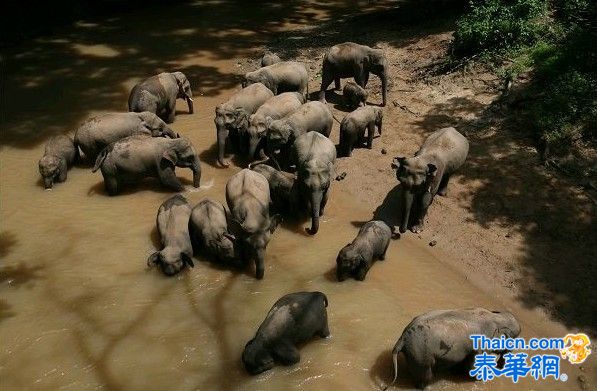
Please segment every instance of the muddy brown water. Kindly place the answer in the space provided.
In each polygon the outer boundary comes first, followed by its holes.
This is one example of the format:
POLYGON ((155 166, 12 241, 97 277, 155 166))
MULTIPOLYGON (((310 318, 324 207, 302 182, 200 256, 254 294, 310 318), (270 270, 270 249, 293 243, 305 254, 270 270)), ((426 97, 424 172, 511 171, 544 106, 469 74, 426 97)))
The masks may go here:
MULTIPOLYGON (((149 182, 113 198, 105 195, 100 175, 83 166, 72 168, 67 182, 45 192, 39 182, 37 165, 47 133, 30 145, 8 142, 1 148, 0 269, 0 382, 3 390, 48 389, 103 389, 258 390, 283 389, 325 390, 334 389, 376 389, 391 379, 390 349, 413 316, 432 309, 483 306, 494 309, 511 309, 521 320, 524 336, 563 336, 566 330, 546 317, 479 288, 451 269, 442 255, 410 235, 391 243, 386 261, 375 264, 364 282, 348 281, 340 284, 334 281, 335 258, 339 249, 354 237, 360 223, 369 220, 376 205, 359 204, 334 188, 319 233, 313 237, 304 234, 305 224, 287 224, 276 231, 267 251, 265 279, 257 282, 250 268, 244 274, 201 261, 193 269, 170 279, 146 267, 146 259, 157 247, 155 216, 159 204, 172 195, 149 182), (330 339, 316 339, 301 348, 301 363, 291 367, 278 367, 256 377, 247 376, 241 365, 240 354, 273 303, 285 293, 318 289, 329 297, 330 339)), ((202 188, 192 189, 190 171, 176 170, 186 184, 184 194, 193 205, 206 196, 224 202, 225 181, 241 168, 215 169, 213 109, 238 87, 228 83, 195 100, 196 114, 187 116, 184 102, 179 102, 179 114, 172 128, 190 139, 202 154, 203 167, 202 188)), ((14 93, 21 111, 12 114, 1 130, 17 137, 31 122, 30 114, 48 118, 53 128, 72 129, 74 123, 105 109, 124 108, 128 90, 141 76, 125 78, 115 88, 115 100, 82 110, 76 94, 65 94, 60 102, 52 101, 52 87, 39 87, 36 93, 49 107, 37 102, 33 113, 25 101, 32 93, 20 83, 9 83, 7 90, 14 93), (54 114, 53 108, 71 106, 75 112, 54 114)), ((255 32, 240 30, 238 34, 215 33, 211 24, 181 31, 182 38, 190 34, 198 50, 168 58, 168 66, 177 69, 202 65, 227 76, 235 73, 236 59, 217 56, 220 45, 254 55, 259 52, 255 32), (249 35, 245 48, 237 41, 249 35)), ((67 67, 81 60, 98 61, 120 55, 105 38, 120 39, 110 33, 94 41, 92 33, 83 43, 66 41, 74 50, 61 60, 67 67)), ((486 385, 455 375, 443 375, 434 387, 438 389, 512 389, 510 380, 498 380, 486 385)), ((569 376, 569 383, 547 381, 541 385, 524 380, 519 383, 519 389, 576 389, 579 367, 564 364, 563 369, 569 376)), ((306 8, 305 18, 325 17, 335 10, 306 8)), ((398 388, 413 388, 409 375, 401 368, 398 388)), ((141 17, 129 19, 128 29, 143 31, 145 25, 141 17)), ((32 79, 25 67, 12 80, 32 79)), ((193 16, 210 19, 210 7, 193 16)), ((292 27, 296 19, 272 30, 292 27)), ((238 18, 241 9, 225 12, 238 18)))

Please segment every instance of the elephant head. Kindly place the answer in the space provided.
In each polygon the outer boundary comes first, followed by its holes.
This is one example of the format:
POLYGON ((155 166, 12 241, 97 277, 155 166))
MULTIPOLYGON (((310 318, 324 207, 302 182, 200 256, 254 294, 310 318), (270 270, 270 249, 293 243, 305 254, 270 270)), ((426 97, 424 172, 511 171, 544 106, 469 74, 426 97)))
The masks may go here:
POLYGON ((150 112, 145 111, 145 112, 136 113, 142 121, 142 125, 146 128, 150 130, 153 137, 161 137, 176 138, 180 137, 177 133, 172 130, 166 123, 155 114, 150 112))
POLYGON ((245 367, 248 372, 253 375, 256 375, 274 367, 274 360, 268 349, 266 349, 263 342, 258 338, 254 338, 247 343, 242 355, 242 360, 245 367))
POLYGON ((185 75, 181 72, 174 72, 173 75, 175 78, 179 89, 177 97, 186 100, 188 106, 189 114, 193 114, 194 111, 193 106, 193 96, 190 83, 185 75))
POLYGON ((380 107, 374 107, 375 117, 375 124, 378 128, 381 134, 382 123, 383 121, 383 109, 380 107))
POLYGON ((169 276, 175 275, 183 269, 187 265, 194 268, 194 264, 190 256, 183 252, 172 250, 168 247, 163 250, 152 254, 148 259, 147 263, 150 268, 155 265, 159 266, 163 273, 169 276))
POLYGON ((352 246, 348 245, 343 248, 339 253, 336 260, 337 266, 336 275, 339 282, 344 281, 348 277, 355 274, 361 267, 366 267, 366 263, 362 255, 357 251, 352 248, 352 246))
MULTIPOLYGON (((249 157, 254 160, 255 154, 260 143, 266 135, 267 128, 267 124, 266 119, 261 116, 257 116, 253 114, 249 118, 249 125, 247 130, 249 138, 249 157)), ((271 117, 270 120, 271 123, 271 117)))
POLYGON ((270 117, 266 117, 265 123, 266 125, 267 147, 268 155, 271 156, 271 154, 281 148, 282 146, 287 145, 292 142, 293 131, 292 127, 288 121, 282 120, 284 119, 275 121, 270 117))
POLYGON ((521 327, 519 323, 512 313, 505 311, 491 311, 490 316, 494 322, 495 329, 489 331, 488 335, 494 338, 500 338, 502 335, 506 338, 517 338, 521 331, 521 327))
POLYGON ((224 103, 217 106, 215 110, 215 117, 214 121, 217 132, 218 156, 218 163, 223 166, 228 167, 229 163, 225 162, 224 157, 226 140, 231 129, 236 129, 241 135, 245 132, 249 124, 249 115, 245 109, 233 106, 226 103, 224 103))
MULTIPOLYGON (((427 192, 430 192, 433 183, 436 179, 437 173, 437 169, 436 165, 419 157, 408 158, 400 157, 393 158, 392 168, 396 170, 396 176, 402 187, 402 220, 400 226, 400 232, 403 233, 408 229, 411 212, 414 203, 415 197, 420 196, 427 192)), ((424 208, 424 205, 418 205, 418 208, 424 208)), ((414 212, 418 214, 419 210, 414 212)))
POLYGON ((250 72, 245 74, 245 79, 242 84, 243 89, 249 85, 257 83, 261 83, 273 92, 274 92, 273 84, 270 77, 268 77, 267 73, 261 71, 261 70, 250 72))
POLYGON ((380 78, 382 86, 382 94, 383 106, 386 106, 388 75, 388 62, 386 57, 381 49, 371 49, 368 56, 369 64, 369 68, 370 72, 376 75, 380 78))
POLYGON ((313 159, 306 162, 298 168, 298 176, 297 181, 299 191, 306 205, 310 212, 312 223, 311 228, 307 230, 309 234, 313 235, 317 233, 319 228, 319 221, 322 202, 325 203, 324 197, 327 197, 327 192, 331 184, 331 180, 333 168, 333 163, 327 162, 323 162, 313 159))
POLYGON ((226 232, 216 238, 216 243, 214 243, 214 247, 218 250, 216 250, 218 256, 223 262, 230 263, 234 262, 236 254, 235 251, 235 246, 236 236, 226 232))
POLYGON ((188 139, 181 137, 172 141, 171 147, 164 151, 161 158, 163 164, 179 167, 190 168, 193 173, 193 187, 200 187, 201 171, 199 158, 195 149, 188 139))
POLYGON ((43 179, 45 189, 51 189, 53 186, 54 180, 67 170, 67 165, 65 159, 54 155, 44 155, 39 162, 39 171, 43 179))

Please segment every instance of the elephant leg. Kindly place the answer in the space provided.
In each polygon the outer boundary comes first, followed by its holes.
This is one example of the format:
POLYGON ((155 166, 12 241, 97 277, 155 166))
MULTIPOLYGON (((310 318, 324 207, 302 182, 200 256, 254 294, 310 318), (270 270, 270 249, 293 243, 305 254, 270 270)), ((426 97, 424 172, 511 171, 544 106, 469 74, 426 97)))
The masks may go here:
POLYGON ((325 96, 325 92, 334 79, 334 78, 330 71, 324 70, 322 73, 322 82, 320 91, 319 100, 320 101, 324 103, 326 102, 325 96))
POLYGON ((176 176, 173 167, 165 167, 163 168, 159 168, 158 171, 159 178, 161 182, 164 186, 168 187, 175 191, 179 192, 183 190, 183 186, 182 185, 176 176))
POLYGON ((444 174, 440 182, 439 188, 437 194, 441 196, 447 196, 447 188, 450 177, 450 174, 444 174))
POLYGON ((326 338, 330 336, 330 333, 328 323, 327 312, 324 310, 321 329, 319 330, 318 335, 322 338, 326 338))
POLYGON ((363 80, 363 84, 362 87, 365 88, 368 83, 369 77, 369 72, 364 72, 363 80))
POLYGON ((258 250, 255 259, 256 274, 256 278, 260 280, 263 279, 264 275, 264 250, 258 250))
POLYGON ((328 200, 328 190, 326 190, 323 194, 320 207, 319 216, 323 216, 324 214, 324 210, 328 200))
POLYGON ((425 192, 421 198, 417 209, 420 211, 417 214, 416 220, 414 224, 411 228, 411 231, 415 233, 421 233, 424 229, 424 221, 428 208, 432 202, 433 196, 430 192, 425 192))
POLYGON ((368 267, 362 266, 356 271, 355 278, 359 281, 363 281, 365 278, 368 271, 368 267))
POLYGON ((105 189, 110 196, 116 195, 118 193, 118 189, 119 185, 118 180, 115 176, 110 176, 112 175, 106 176, 105 174, 104 179, 104 183, 105 189))
POLYGON ((337 77, 334 79, 335 83, 335 90, 340 90, 341 88, 341 81, 339 77, 337 77))
POLYGON ((384 259, 385 261, 387 251, 389 247, 390 241, 388 241, 388 242, 379 258, 379 260, 383 261, 384 259))
POLYGON ((165 115, 166 119, 165 122, 169 124, 174 122, 175 120, 176 107, 175 100, 174 102, 169 104, 168 109, 167 107, 165 115))
POLYGON ((67 179, 67 170, 65 169, 63 170, 61 170, 58 177, 58 181, 61 182, 65 182, 67 179))
POLYGON ((374 123, 370 123, 368 126, 367 144, 367 148, 370 149, 372 149, 373 137, 374 137, 375 127, 374 123))
POLYGON ((278 362, 284 365, 292 365, 298 363, 300 360, 300 354, 296 347, 292 344, 284 341, 285 342, 280 342, 274 346, 272 351, 273 355, 278 362))
POLYGON ((417 388, 424 389, 432 382, 433 376, 432 367, 429 365, 423 365, 416 363, 411 364, 413 365, 409 365, 409 370, 415 380, 417 388))

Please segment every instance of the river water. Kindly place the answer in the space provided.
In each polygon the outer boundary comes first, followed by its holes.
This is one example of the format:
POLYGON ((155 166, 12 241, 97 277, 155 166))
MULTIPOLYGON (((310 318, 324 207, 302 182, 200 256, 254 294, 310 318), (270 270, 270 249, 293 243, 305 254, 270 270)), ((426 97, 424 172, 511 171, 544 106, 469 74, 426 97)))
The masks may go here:
MULTIPOLYGON (((257 282, 251 269, 244 273, 223 269, 206 262, 196 262, 195 268, 170 279, 146 267, 146 260, 158 244, 154 218, 159 205, 172 194, 150 182, 112 198, 105 194, 100 173, 93 174, 83 165, 70 170, 67 182, 45 192, 40 184, 36 164, 43 151, 43 143, 51 134, 69 133, 86 118, 103 110, 124 110, 129 89, 139 79, 166 69, 181 69, 189 75, 196 92, 195 115, 188 115, 183 101, 173 129, 192 140, 203 160, 202 189, 191 188, 191 171, 176 171, 187 183, 184 195, 194 204, 206 196, 224 202, 224 184, 239 168, 219 169, 213 166, 215 152, 214 107, 237 89, 237 56, 257 56, 269 33, 352 10, 353 3, 292 5, 297 17, 282 19, 283 9, 271 4, 253 12, 254 19, 247 23, 245 8, 222 2, 206 2, 193 6, 178 6, 158 11, 164 21, 154 32, 149 18, 155 18, 156 9, 98 23, 82 23, 19 49, 9 64, 2 129, 0 213, 0 380, 3 390, 48 389, 175 389, 179 390, 376 389, 392 378, 390 351, 405 325, 416 315, 432 309, 480 306, 514 311, 521 321, 524 336, 562 336, 566 329, 505 299, 480 290, 450 268, 440 254, 410 236, 392 242, 386 261, 375 264, 364 282, 348 281, 340 284, 334 281, 335 258, 340 248, 355 236, 359 223, 369 220, 375 205, 357 203, 334 187, 319 233, 313 237, 304 234, 304 224, 285 225, 276 231, 267 250, 265 279, 257 282), (301 349, 301 363, 292 367, 279 367, 253 378, 245 373, 239 360, 243 349, 274 302, 285 293, 316 289, 328 295, 331 338, 311 342, 301 349)), ((436 389, 512 389, 512 382, 502 379, 487 385, 448 374, 436 383, 436 389)), ((564 364, 570 382, 519 383, 519 389, 576 389, 579 368, 564 364)), ((399 388, 414 387, 407 372, 400 370, 399 388)))

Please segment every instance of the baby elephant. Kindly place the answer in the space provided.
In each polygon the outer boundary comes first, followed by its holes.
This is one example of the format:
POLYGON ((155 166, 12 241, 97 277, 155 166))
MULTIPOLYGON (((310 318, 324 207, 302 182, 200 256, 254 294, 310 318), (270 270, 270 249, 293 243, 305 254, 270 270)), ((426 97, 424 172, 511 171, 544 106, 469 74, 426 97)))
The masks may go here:
POLYGON ((326 308, 328 304, 327 296, 320 292, 298 292, 283 296, 272 307, 257 332, 254 338, 246 344, 242 357, 243 364, 250 374, 255 375, 273 368, 275 362, 285 365, 292 365, 300 362, 300 354, 296 346, 309 340, 315 335, 325 338, 330 335, 328 325, 326 308))
POLYGON ((287 173, 265 164, 258 164, 256 165, 251 165, 250 169, 263 175, 267 180, 269 184, 270 193, 272 204, 272 209, 277 213, 291 214, 295 212, 298 200, 297 188, 295 186, 295 178, 293 174, 287 173))
POLYGON ((186 198, 179 194, 168 199, 160 206, 157 216, 157 226, 163 248, 162 250, 154 253, 149 257, 147 262, 148 266, 158 265, 164 274, 171 276, 177 274, 187 265, 194 267, 192 259, 192 247, 189 232, 189 221, 191 214, 191 208, 186 198))
POLYGON ((383 110, 379 107, 367 106, 358 108, 354 111, 345 116, 340 125, 340 149, 345 156, 351 156, 353 150, 356 144, 362 144, 364 138, 365 130, 368 130, 367 141, 367 148, 371 149, 376 126, 381 136, 382 130, 383 110))
POLYGON ((397 380, 397 357, 400 352, 404 353, 409 371, 414 378, 419 388, 424 388, 432 381, 434 370, 450 368, 474 358, 478 351, 474 350, 471 335, 483 335, 489 338, 515 338, 520 334, 521 328, 516 318, 509 312, 490 311, 483 308, 474 308, 470 309, 444 310, 431 311, 416 317, 407 325, 393 349, 394 378, 391 384, 397 380))
POLYGON ((357 236, 352 242, 344 247, 339 253, 337 259, 337 277, 338 281, 343 281, 348 277, 353 277, 359 281, 363 281, 368 271, 376 259, 384 260, 392 236, 392 232, 389 226, 385 223, 381 221, 370 221, 361 227, 357 236))
POLYGON ((235 258, 235 252, 234 243, 235 237, 228 232, 228 227, 226 213, 223 205, 209 199, 202 199, 192 210, 190 222, 191 236, 192 241, 196 241, 206 250, 220 261, 229 264, 234 262, 235 258))
POLYGON ((67 180, 67 170, 75 161, 78 155, 77 150, 72 139, 65 135, 59 135, 51 138, 46 145, 44 155, 39 161, 39 170, 44 182, 44 187, 50 190, 53 186, 54 181, 63 182, 67 180))
POLYGON ((281 61, 280 57, 276 54, 268 51, 263 54, 263 55, 261 59, 261 67, 263 67, 275 64, 281 62, 281 61))
POLYGON ((343 91, 343 97, 345 105, 351 109, 354 109, 358 107, 366 106, 368 95, 367 91, 363 88, 357 84, 352 81, 348 81, 344 86, 343 91))

